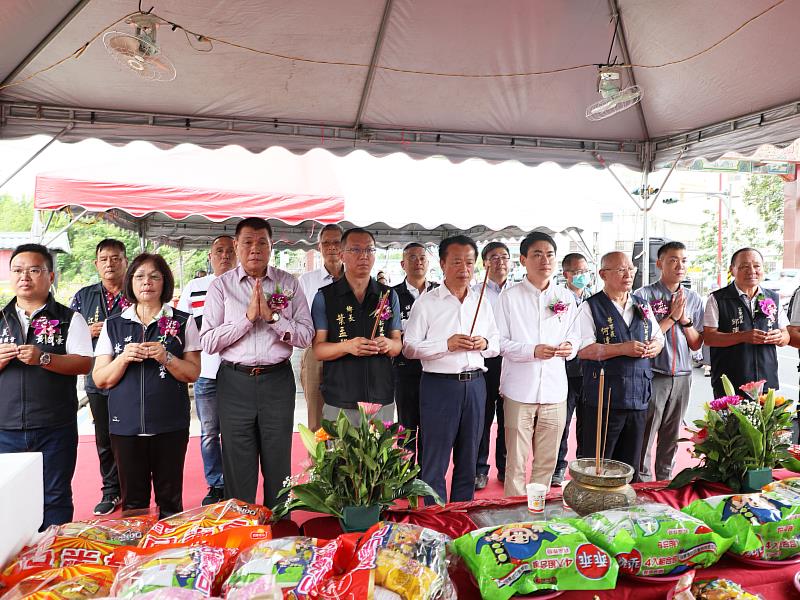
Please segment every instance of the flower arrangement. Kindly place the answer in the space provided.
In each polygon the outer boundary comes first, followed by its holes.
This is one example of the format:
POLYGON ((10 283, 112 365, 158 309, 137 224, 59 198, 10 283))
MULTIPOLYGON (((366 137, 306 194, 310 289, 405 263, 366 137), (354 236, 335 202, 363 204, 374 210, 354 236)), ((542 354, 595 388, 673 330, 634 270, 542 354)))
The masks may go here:
POLYGON ((757 296, 758 311, 765 316, 770 324, 775 323, 777 312, 777 305, 771 298, 767 298, 763 293, 757 296))
POLYGON ((650 302, 650 306, 655 316, 659 318, 664 318, 669 314, 670 310, 670 304, 663 299, 657 299, 650 302))
POLYGON ((420 467, 410 460, 411 452, 405 448, 409 435, 399 423, 378 420, 375 416, 381 405, 359 403, 360 424, 353 426, 341 410, 335 422, 323 419, 321 428, 315 432, 302 425, 298 426, 301 438, 310 456, 311 462, 303 473, 287 478, 280 494, 281 499, 273 511, 274 518, 279 519, 292 510, 310 510, 343 518, 346 507, 379 505, 382 509, 391 506, 397 499, 408 498, 411 506, 416 507, 420 496, 431 496, 441 504, 440 498, 430 486, 417 478, 420 467))
POLYGON ((742 483, 748 470, 781 467, 800 472, 800 462, 789 452, 790 444, 786 434, 791 428, 792 417, 791 402, 779 396, 771 389, 765 394, 761 394, 765 381, 751 382, 739 387, 744 395, 737 395, 729 379, 724 374, 722 379, 726 395, 706 404, 704 418, 694 421, 695 429, 690 439, 682 439, 694 443, 692 455, 702 460, 699 466, 685 469, 675 476, 669 487, 674 488, 681 487, 696 479, 723 483, 738 493, 742 488, 742 483))
POLYGON ((267 303, 270 309, 274 311, 278 311, 285 310, 288 306, 294 295, 291 291, 282 290, 280 285, 276 285, 275 291, 271 294, 267 300, 267 303))
POLYGON ((560 300, 557 300, 552 303, 548 307, 556 316, 560 318, 563 314, 566 314, 569 308, 568 304, 560 300))

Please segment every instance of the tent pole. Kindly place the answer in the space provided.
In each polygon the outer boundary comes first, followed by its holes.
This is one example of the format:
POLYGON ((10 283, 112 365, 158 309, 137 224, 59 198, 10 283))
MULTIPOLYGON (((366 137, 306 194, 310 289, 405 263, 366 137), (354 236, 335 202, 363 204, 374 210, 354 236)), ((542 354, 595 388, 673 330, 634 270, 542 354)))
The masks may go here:
POLYGON ((184 240, 180 239, 178 244, 179 254, 179 277, 180 289, 183 290, 184 284, 184 260, 183 256, 184 240))
POLYGON ((58 236, 67 231, 82 217, 89 212, 85 209, 84 211, 75 216, 67 225, 57 232, 53 234, 51 238, 45 242, 43 238, 41 241, 41 245, 47 246, 54 241, 58 236))
POLYGON ((371 91, 376 68, 380 55, 390 15, 392 10, 393 0, 386 0, 382 17, 372 54, 367 74, 354 121, 353 129, 357 131, 360 127, 371 91))
POLYGON ((43 146, 31 156, 7 178, 0 184, 0 189, 1 189, 34 160, 66 131, 70 127, 68 126, 63 128, 51 139, 43 146))
POLYGON ((650 284, 650 275, 649 262, 650 258, 649 245, 649 212, 652 207, 650 200, 649 176, 651 167, 651 157, 650 155, 651 145, 649 141, 644 143, 643 154, 642 184, 641 191, 643 218, 643 225, 641 265, 642 276, 641 283, 642 287, 650 284))

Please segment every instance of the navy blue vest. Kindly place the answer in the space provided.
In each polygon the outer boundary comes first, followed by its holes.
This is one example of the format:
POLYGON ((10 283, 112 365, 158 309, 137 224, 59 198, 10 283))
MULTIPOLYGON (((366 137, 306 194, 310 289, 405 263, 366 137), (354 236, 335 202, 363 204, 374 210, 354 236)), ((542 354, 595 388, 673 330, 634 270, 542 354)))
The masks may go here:
MULTIPOLYGON (((398 296, 401 315, 401 321, 404 323, 408 320, 415 298, 408 289, 405 279, 399 284, 392 288, 398 296)), ((396 370, 406 376, 414 376, 421 377, 422 371, 421 361, 416 359, 408 359, 402 353, 393 360, 396 370)), ((436 288, 441 284, 433 282, 426 282, 425 293, 436 288)))
MULTIPOLYGON (((118 314, 131 304, 120 293, 109 311, 105 297, 106 293, 102 283, 98 283, 83 287, 75 295, 73 306, 77 306, 89 325, 106 320, 111 316, 118 314)), ((85 392, 107 395, 108 392, 95 386, 90 372, 85 378, 85 392)), ((94 349, 98 338, 92 338, 92 344, 94 349)))
MULTIPOLYGON (((600 369, 604 369, 604 393, 607 401, 608 390, 611 390, 611 406, 615 409, 645 410, 648 406, 651 393, 652 374, 649 359, 620 356, 601 362, 582 359, 584 400, 587 406, 598 407, 599 379, 600 369)), ((596 330, 596 339, 598 343, 621 343, 633 340, 644 341, 653 337, 652 325, 649 321, 643 320, 639 310, 634 307, 634 316, 630 326, 626 324, 616 307, 604 292, 598 292, 585 301, 589 303, 596 330)), ((635 304, 649 306, 645 300, 635 295, 630 294, 635 304)))
MULTIPOLYGON (((116 435, 158 434, 188 429, 190 420, 190 407, 187 384, 176 380, 166 369, 153 359, 148 359, 140 363, 129 363, 124 375, 117 385, 109 390, 109 432, 116 435)), ((140 323, 116 315, 108 319, 106 327, 116 358, 128 343, 161 341, 174 356, 181 358, 184 351, 186 322, 191 317, 187 313, 173 309, 173 317, 180 325, 177 335, 163 336, 157 319, 149 325, 145 331, 140 323)))
MULTIPOLYGON (((772 388, 779 389, 777 354, 776 345, 755 345, 744 343, 726 347, 711 347, 712 385, 715 398, 725 396, 721 378, 726 373, 737 391, 742 384, 763 379, 767 380, 764 389, 772 388)), ((773 322, 769 322, 766 316, 757 308, 755 316, 751 315, 749 307, 739 296, 733 283, 712 293, 714 294, 719 310, 718 332, 723 333, 731 333, 750 330, 757 328, 765 331, 778 328, 777 315, 773 322)), ((775 302, 776 306, 780 309, 779 295, 772 290, 763 290, 764 294, 775 302)))
MULTIPOLYGON (((394 401, 394 385, 391 359, 386 354, 367 357, 358 357, 348 354, 335 360, 323 362, 323 379, 320 388, 325 403, 335 407, 351 409, 357 408, 357 402, 367 402, 388 405, 394 401)), ((376 310, 380 296, 391 289, 371 278, 366 291, 363 305, 358 302, 346 278, 342 278, 320 289, 325 299, 328 325, 327 341, 334 343, 358 337, 370 338, 376 317, 370 315, 376 310)), ((390 333, 383 331, 384 322, 380 322, 377 336, 390 333)))
MULTIPOLYGON (((27 365, 14 358, 0 373, 0 430, 17 430, 65 426, 75 421, 78 406, 76 386, 77 376, 63 375, 49 371, 38 366, 27 365)), ((33 344, 44 352, 66 355, 66 342, 74 311, 58 302, 50 294, 45 308, 36 315, 27 331, 23 331, 16 312, 16 298, 3 308, 0 320, 0 343, 33 344), (36 321, 41 318, 58 321, 53 335, 36 335, 36 321)))

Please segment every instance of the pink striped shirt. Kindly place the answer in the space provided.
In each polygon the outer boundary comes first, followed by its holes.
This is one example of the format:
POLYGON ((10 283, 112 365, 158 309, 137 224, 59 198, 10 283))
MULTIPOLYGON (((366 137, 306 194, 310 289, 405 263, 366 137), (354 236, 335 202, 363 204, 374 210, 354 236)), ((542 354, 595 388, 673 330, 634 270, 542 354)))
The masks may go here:
POLYGON ((200 335, 203 350, 210 354, 218 353, 223 360, 246 365, 266 365, 278 363, 289 358, 294 347, 305 348, 310 345, 314 334, 314 330, 308 304, 296 278, 288 272, 269 266, 262 282, 263 292, 268 298, 279 285, 282 292, 293 296, 287 309, 281 311, 281 319, 275 324, 268 323, 261 319, 251 322, 246 315, 255 281, 240 265, 216 278, 211 284, 206 295, 202 327, 200 335))

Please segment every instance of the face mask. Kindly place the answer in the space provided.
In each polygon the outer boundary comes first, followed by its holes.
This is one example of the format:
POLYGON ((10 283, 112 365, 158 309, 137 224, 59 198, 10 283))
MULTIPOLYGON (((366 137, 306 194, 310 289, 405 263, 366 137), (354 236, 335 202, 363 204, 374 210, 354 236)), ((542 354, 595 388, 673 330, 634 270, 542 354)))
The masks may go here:
POLYGON ((572 286, 578 289, 584 289, 589 283, 587 275, 582 273, 574 276, 572 280, 572 286))

